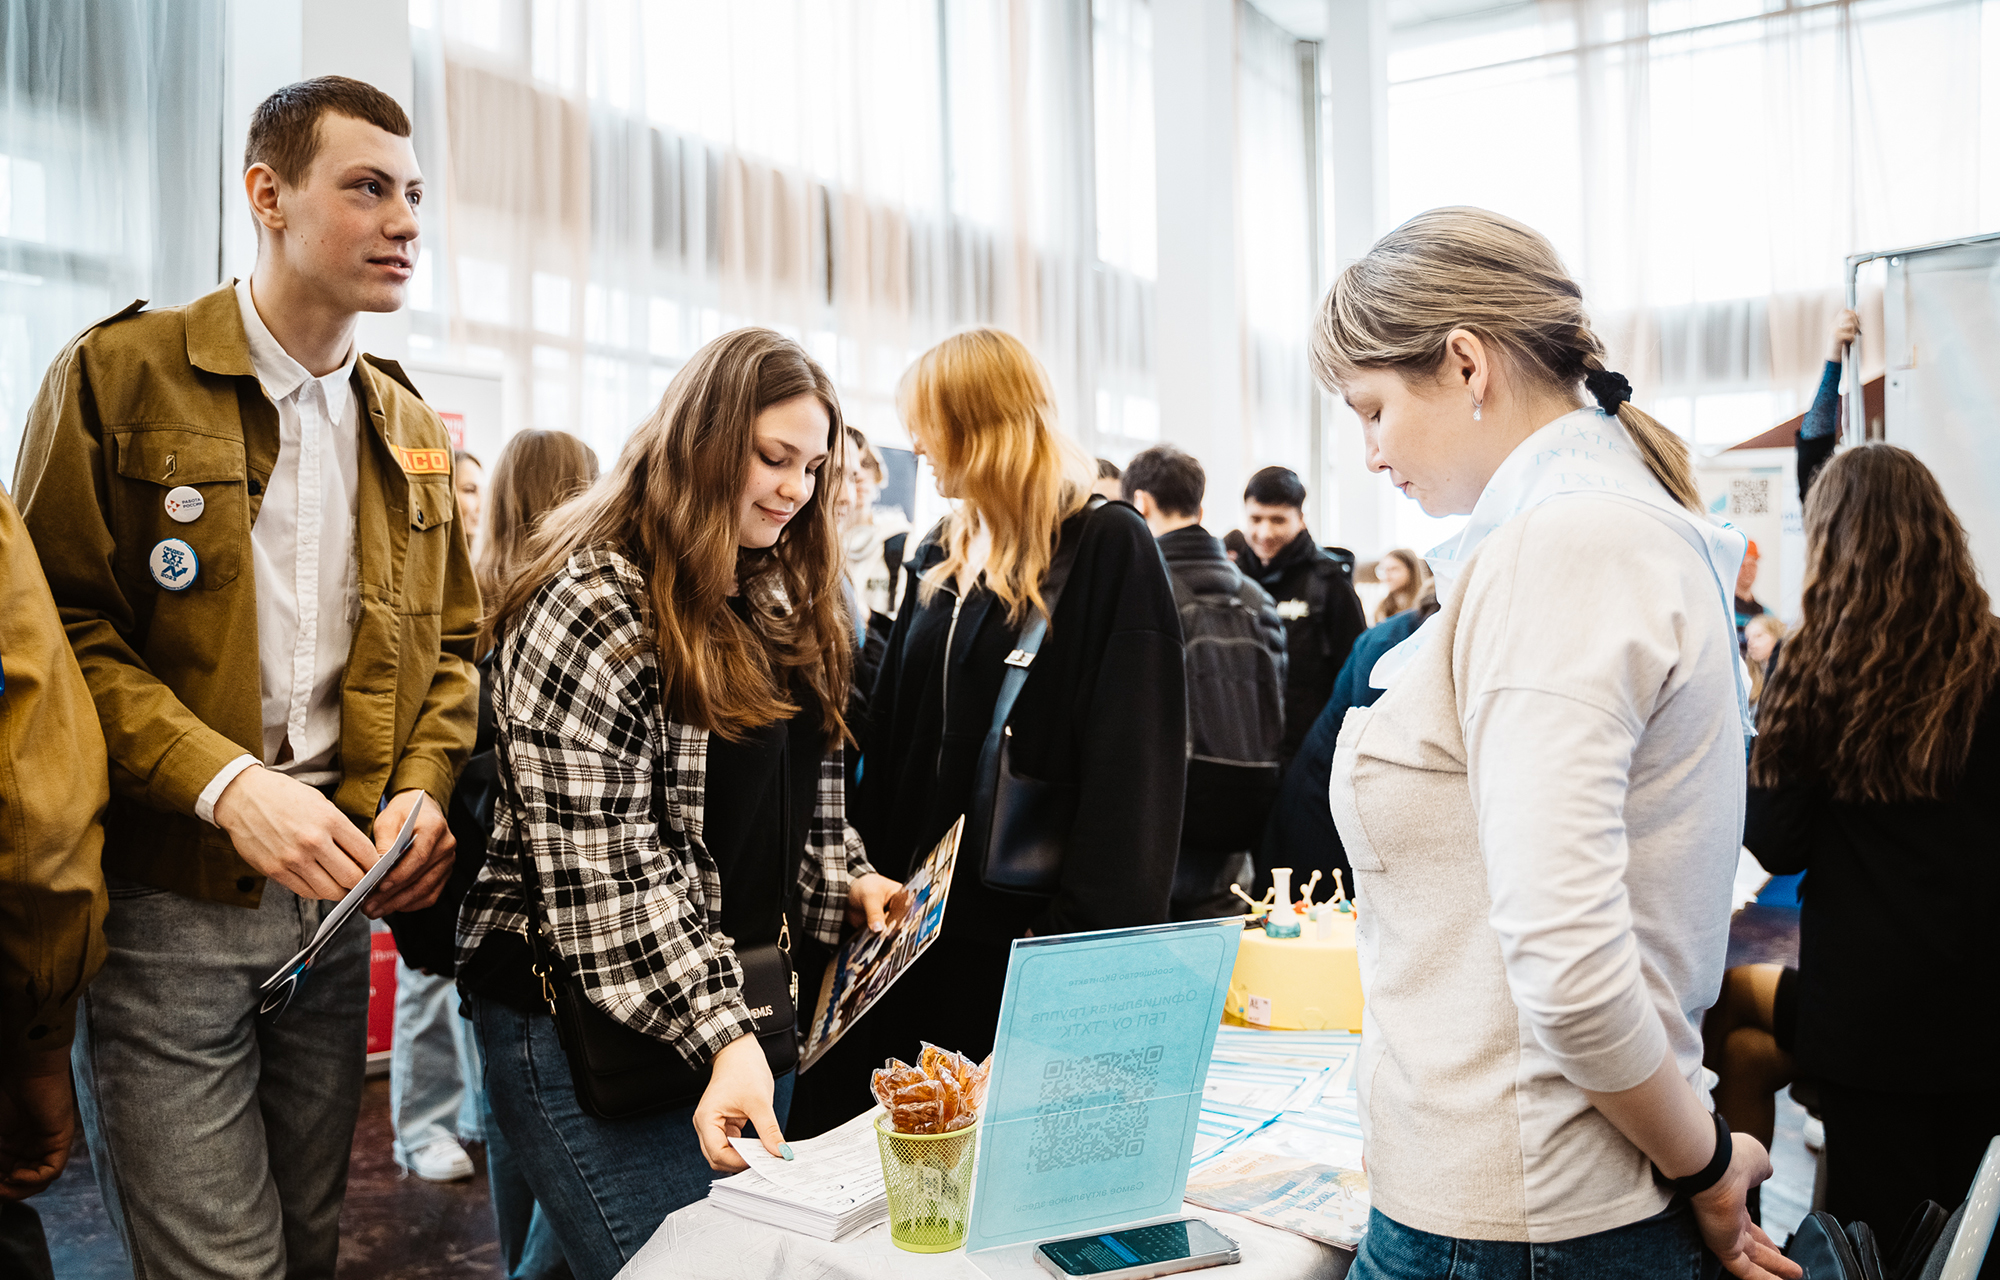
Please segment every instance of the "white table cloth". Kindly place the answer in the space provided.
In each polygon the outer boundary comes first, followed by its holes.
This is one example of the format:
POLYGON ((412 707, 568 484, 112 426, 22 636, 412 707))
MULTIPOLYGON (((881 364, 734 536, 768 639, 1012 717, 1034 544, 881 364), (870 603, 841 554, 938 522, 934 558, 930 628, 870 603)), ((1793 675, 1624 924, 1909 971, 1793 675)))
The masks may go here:
MULTIPOLYGON (((1050 1280, 1032 1259, 1030 1245, 981 1255, 978 1267, 961 1252, 926 1255, 895 1248, 886 1222, 840 1242, 827 1242, 737 1216, 705 1200, 673 1213, 620 1273, 619 1280, 851 1280, 980 1280, 984 1277, 1050 1280)), ((1242 1264, 1188 1274, 1232 1280, 1342 1280, 1353 1255, 1308 1239, 1235 1216, 1185 1205, 1185 1213, 1205 1219, 1241 1246, 1242 1264)))

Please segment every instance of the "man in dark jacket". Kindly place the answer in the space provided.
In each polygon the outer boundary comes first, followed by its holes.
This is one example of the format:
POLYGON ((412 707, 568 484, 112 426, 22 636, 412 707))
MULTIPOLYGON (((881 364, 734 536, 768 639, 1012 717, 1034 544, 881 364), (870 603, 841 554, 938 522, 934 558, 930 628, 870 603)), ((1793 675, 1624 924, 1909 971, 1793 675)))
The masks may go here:
POLYGON ((1286 690, 1283 760, 1290 761, 1328 699, 1336 677, 1355 640, 1367 627, 1362 607, 1343 566, 1316 543, 1302 516, 1307 490, 1295 472, 1275 465, 1254 474, 1244 492, 1244 529, 1230 532, 1224 543, 1239 568, 1272 595, 1286 630, 1289 661, 1286 690))
POLYGON ((1232 916, 1242 909, 1229 887, 1254 881, 1252 854, 1277 791, 1284 729, 1286 637, 1273 600, 1230 561, 1221 542, 1200 524, 1206 477, 1198 459, 1170 446, 1155 446, 1136 455, 1120 478, 1125 499, 1136 507, 1155 536, 1171 577, 1185 640, 1189 729, 1187 795, 1170 911, 1177 920, 1232 916))

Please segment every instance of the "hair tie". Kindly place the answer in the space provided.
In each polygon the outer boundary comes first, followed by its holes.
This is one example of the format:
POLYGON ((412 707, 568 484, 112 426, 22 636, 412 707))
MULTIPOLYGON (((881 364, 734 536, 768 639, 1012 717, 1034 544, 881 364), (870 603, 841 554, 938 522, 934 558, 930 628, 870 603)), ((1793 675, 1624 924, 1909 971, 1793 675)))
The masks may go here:
POLYGON ((1632 386, 1621 373, 1600 369, 1587 371, 1584 377, 1585 387, 1597 401, 1602 412, 1608 415, 1616 416, 1620 405, 1632 399, 1632 386))

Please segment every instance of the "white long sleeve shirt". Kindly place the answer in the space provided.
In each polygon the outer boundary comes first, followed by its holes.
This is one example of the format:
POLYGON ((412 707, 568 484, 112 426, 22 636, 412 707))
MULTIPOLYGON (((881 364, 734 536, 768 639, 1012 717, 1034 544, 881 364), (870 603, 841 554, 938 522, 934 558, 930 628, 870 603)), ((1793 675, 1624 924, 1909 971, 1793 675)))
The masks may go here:
POLYGON ((1570 493, 1514 515, 1483 540, 1412 658, 1373 707, 1348 712, 1336 748, 1330 804, 1355 872, 1366 1010, 1358 1077, 1373 1204, 1402 1225, 1450 1237, 1553 1242, 1622 1226, 1660 1211, 1669 1197, 1652 1182, 1648 1158, 1591 1105, 1583 1090, 1615 1092, 1643 1083, 1669 1053, 1698 1095, 1707 1096, 1698 1023, 1719 990, 1744 798, 1744 751, 1736 696, 1734 635, 1709 566, 1665 515, 1614 497, 1570 493))
POLYGON ((359 463, 359 411, 351 382, 358 351, 351 349, 341 368, 316 379, 278 343, 259 314, 247 277, 235 286, 254 373, 279 413, 280 449, 251 533, 257 604, 262 725, 261 762, 246 753, 224 766, 197 799, 196 816, 213 823, 213 807, 230 781, 257 762, 316 787, 338 782, 342 682, 358 613, 358 552, 354 537, 359 463))

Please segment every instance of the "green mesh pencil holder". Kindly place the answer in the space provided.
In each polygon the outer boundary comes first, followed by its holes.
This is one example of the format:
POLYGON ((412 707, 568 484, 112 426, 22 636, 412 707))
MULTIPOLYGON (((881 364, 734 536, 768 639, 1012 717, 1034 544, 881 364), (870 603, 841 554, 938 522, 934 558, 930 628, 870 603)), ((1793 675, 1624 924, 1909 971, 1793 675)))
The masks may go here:
POLYGON ((945 1252, 962 1246, 969 1218, 977 1129, 976 1125, 945 1134, 921 1135, 892 1132, 887 1114, 876 1121, 889 1212, 892 1243, 904 1250, 923 1253, 945 1252))

